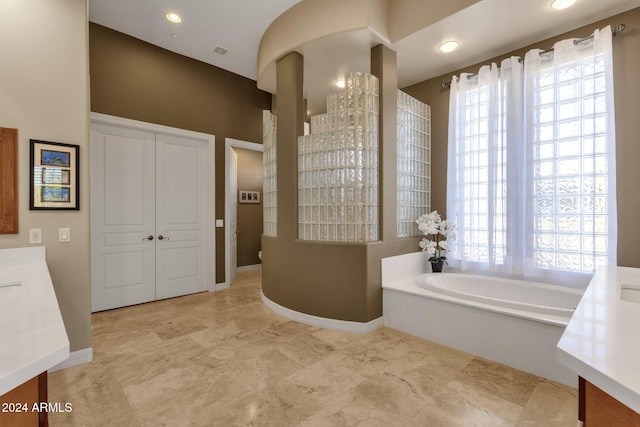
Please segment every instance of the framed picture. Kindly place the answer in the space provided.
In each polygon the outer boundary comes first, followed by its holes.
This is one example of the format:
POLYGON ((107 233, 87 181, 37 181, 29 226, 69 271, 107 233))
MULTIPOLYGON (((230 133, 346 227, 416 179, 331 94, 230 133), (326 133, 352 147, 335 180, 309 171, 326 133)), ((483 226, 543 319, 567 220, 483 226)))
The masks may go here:
POLYGON ((260 192, 258 191, 250 191, 240 190, 239 193, 239 203, 253 203, 255 204, 260 203, 260 192))
POLYGON ((30 139, 30 210, 79 210, 79 146, 75 145, 30 139))
POLYGON ((55 184, 70 185, 70 169, 50 168, 42 168, 42 184, 55 184))

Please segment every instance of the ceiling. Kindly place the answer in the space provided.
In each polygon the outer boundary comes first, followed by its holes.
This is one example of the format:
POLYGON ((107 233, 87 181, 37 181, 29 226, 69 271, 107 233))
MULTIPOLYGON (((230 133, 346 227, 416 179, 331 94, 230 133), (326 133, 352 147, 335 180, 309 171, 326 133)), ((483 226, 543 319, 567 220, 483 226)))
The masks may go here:
POLYGON ((280 15, 301 0, 89 0, 89 21, 96 23, 188 57, 222 68, 245 77, 256 80, 256 66, 259 42, 267 27, 280 15), (175 24, 168 21, 165 16, 170 12, 176 12, 181 16, 182 22, 175 24), (225 56, 212 52, 218 45, 230 51, 225 56), (174 38, 171 34, 176 34, 179 38, 174 38))
MULTIPOLYGON (((397 52, 399 86, 403 87, 459 69, 596 21, 640 6, 640 0, 578 0, 574 6, 560 12, 550 8, 550 0, 482 0, 399 40, 391 40, 391 48, 397 52), (436 49, 441 42, 450 39, 460 40, 460 47, 452 54, 443 54, 436 49)), ((256 81, 258 47, 262 36, 273 20, 301 0, 89 0, 89 17, 91 21, 172 51, 216 66, 256 81), (183 21, 178 24, 170 23, 164 16, 171 11, 179 13, 183 21), (218 46, 230 50, 225 56, 212 51, 218 46)), ((308 98, 310 112, 314 114, 324 111, 324 94, 333 89, 332 82, 345 71, 368 71, 370 46, 378 41, 359 30, 352 33, 310 43, 298 50, 305 56, 305 91, 308 98)))

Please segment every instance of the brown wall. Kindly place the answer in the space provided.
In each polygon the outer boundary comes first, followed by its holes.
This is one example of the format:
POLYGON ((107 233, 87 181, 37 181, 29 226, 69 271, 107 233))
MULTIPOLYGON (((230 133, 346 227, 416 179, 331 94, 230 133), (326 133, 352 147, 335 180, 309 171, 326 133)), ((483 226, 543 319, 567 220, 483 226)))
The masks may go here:
POLYGON ((263 180, 263 173, 262 152, 237 148, 233 148, 238 155, 238 171, 237 176, 238 190, 255 191, 259 191, 261 195, 260 203, 255 204, 251 203, 239 203, 237 213, 237 227, 239 231, 237 241, 237 266, 245 266, 259 264, 258 252, 261 248, 261 237, 263 226, 263 207, 262 202, 263 180))
POLYGON ((317 316, 348 321, 367 322, 382 316, 382 293, 380 275, 380 258, 418 250, 418 238, 397 239, 396 203, 397 183, 396 178, 397 88, 396 53, 381 45, 372 48, 371 73, 380 78, 380 175, 381 179, 380 194, 381 205, 380 226, 381 241, 369 243, 322 242, 297 240, 297 137, 302 134, 302 121, 305 117, 302 98, 302 57, 295 52, 277 62, 278 120, 277 138, 278 150, 278 237, 263 236, 263 270, 262 285, 264 294, 274 302, 296 311, 317 316))
MULTIPOLYGON (((91 111, 216 135, 215 160, 215 218, 224 218, 225 159, 224 150, 226 137, 258 143, 262 143, 262 110, 271 108, 271 94, 257 89, 254 81, 196 60, 190 59, 90 22, 89 39, 91 90, 91 111)), ((224 260, 224 228, 216 228, 216 283, 224 282, 225 273, 224 260)))
POLYGON ((271 300, 283 306, 300 312, 323 317, 352 321, 361 321, 367 318, 366 289, 366 244, 325 243, 297 240, 297 137, 303 134, 303 121, 306 116, 303 99, 303 57, 297 53, 292 53, 277 61, 277 107, 278 115, 277 138, 277 179, 278 189, 277 198, 278 214, 277 237, 263 236, 262 285, 264 294, 271 300))
POLYGON ((476 72, 481 65, 493 62, 499 63, 501 59, 514 55, 524 57, 524 53, 533 48, 549 49, 555 41, 573 37, 583 37, 589 35, 596 29, 611 25, 626 24, 626 30, 613 37, 614 82, 615 110, 616 118, 618 238, 618 265, 640 267, 640 191, 638 187, 640 180, 640 145, 637 140, 640 133, 640 79, 637 74, 640 69, 640 7, 632 10, 561 35, 494 58, 488 59, 478 64, 431 79, 402 89, 406 92, 431 106, 432 124, 432 209, 446 213, 446 179, 449 90, 441 88, 441 83, 451 81, 451 77, 462 72, 476 72))

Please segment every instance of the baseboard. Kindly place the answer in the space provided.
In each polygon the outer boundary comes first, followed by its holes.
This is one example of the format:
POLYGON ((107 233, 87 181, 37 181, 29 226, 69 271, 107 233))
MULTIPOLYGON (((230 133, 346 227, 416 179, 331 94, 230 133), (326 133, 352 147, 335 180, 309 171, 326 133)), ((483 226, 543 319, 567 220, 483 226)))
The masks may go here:
POLYGON ((382 316, 368 322, 360 322, 339 320, 321 317, 295 311, 280 305, 272 301, 261 292, 261 297, 264 304, 273 311, 280 315, 295 321, 313 326, 340 331, 365 334, 375 330, 383 326, 384 324, 382 316))
POLYGON ((229 288, 231 286, 226 282, 222 282, 220 283, 216 283, 211 291, 214 292, 221 291, 229 288))
POLYGON ((261 268, 261 264, 255 264, 253 265, 249 265, 245 266, 237 267, 236 271, 239 272, 244 272, 253 270, 257 270, 261 268))
POLYGON ((91 362, 93 359, 93 355, 92 346, 78 351, 71 352, 69 357, 65 360, 56 365, 48 370, 49 373, 68 368, 91 362))

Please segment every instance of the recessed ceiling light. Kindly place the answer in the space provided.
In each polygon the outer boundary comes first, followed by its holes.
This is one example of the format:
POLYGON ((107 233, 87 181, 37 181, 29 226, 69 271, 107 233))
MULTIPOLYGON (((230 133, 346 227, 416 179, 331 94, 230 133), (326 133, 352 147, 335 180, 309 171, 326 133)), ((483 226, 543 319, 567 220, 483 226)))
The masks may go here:
POLYGON ((452 52, 457 49, 458 45, 459 47, 459 42, 455 41, 446 41, 439 46, 439 50, 444 53, 448 53, 452 52))
POLYGON ((175 33, 171 33, 171 37, 175 39, 178 39, 180 37, 179 34, 175 33))
POLYGON ((576 0, 554 0, 551 4, 552 9, 560 10, 565 9, 571 6, 575 3, 576 0))
POLYGON ((333 84, 339 88, 344 88, 345 86, 345 81, 341 79, 334 82, 336 83, 333 84))
POLYGON ((171 13, 167 13, 166 18, 171 22, 176 23, 180 23, 182 19, 181 18, 178 14, 174 12, 169 12, 171 13))

